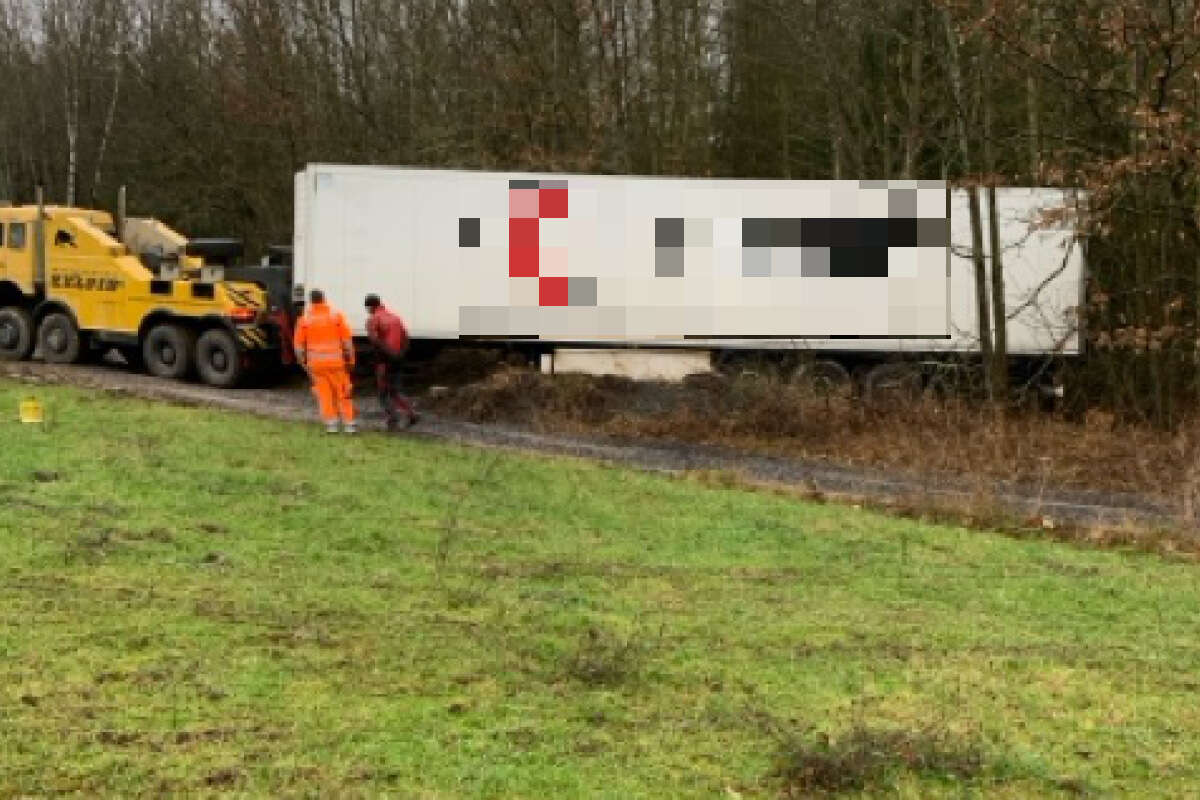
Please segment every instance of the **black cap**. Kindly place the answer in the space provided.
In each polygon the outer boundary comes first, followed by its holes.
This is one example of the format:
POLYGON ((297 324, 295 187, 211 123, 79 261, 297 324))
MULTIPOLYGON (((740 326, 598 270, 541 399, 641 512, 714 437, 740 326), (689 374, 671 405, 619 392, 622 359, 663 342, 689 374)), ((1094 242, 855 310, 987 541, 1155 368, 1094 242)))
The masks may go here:
POLYGON ((364 301, 364 306, 368 308, 373 308, 378 307, 381 303, 379 296, 375 294, 368 294, 364 301))
POLYGON ((319 289, 312 289, 309 294, 310 303, 320 303, 324 302, 325 298, 324 292, 319 289))

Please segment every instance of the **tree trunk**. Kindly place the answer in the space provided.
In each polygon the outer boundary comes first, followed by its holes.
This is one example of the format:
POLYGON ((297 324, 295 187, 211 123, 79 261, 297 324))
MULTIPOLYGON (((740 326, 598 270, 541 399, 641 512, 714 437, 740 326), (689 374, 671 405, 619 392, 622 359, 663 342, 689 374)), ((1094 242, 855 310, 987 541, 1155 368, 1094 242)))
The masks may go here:
MULTIPOLYGON (((1026 77, 1027 131, 1029 152, 1029 173, 1035 186, 1040 184, 1042 171, 1041 164, 1040 101, 1040 95, 1037 75, 1032 71, 1036 68, 1031 66, 1026 77)), ((1033 27, 1031 35, 1035 52, 1041 55, 1041 45, 1040 38, 1041 20, 1040 11, 1035 7, 1033 11, 1033 27)))
MULTIPOLYGON (((977 310, 977 329, 981 356, 985 371, 989 400, 995 396, 991 373, 993 361, 991 329, 988 296, 988 282, 984 251, 981 214, 978 188, 971 179, 967 186, 972 243, 972 258, 974 269, 977 310)), ((963 174, 970 177, 972 166, 970 140, 967 132, 966 109, 957 39, 948 11, 943 8, 942 13, 946 37, 951 87, 955 106, 955 117, 963 174)))
POLYGON ((780 81, 778 85, 779 102, 781 111, 780 116, 781 150, 781 174, 784 179, 791 179, 791 159, 789 143, 790 135, 790 96, 787 81, 780 81))
POLYGON ((1003 404, 1007 400, 1008 377, 1006 345, 1006 319, 1003 267, 999 221, 996 199, 997 164, 996 166, 993 120, 992 61, 990 47, 984 42, 982 49, 982 68, 979 72, 980 78, 980 101, 982 105, 982 127, 984 162, 984 169, 986 173, 990 262, 992 352, 989 367, 989 393, 998 404, 1003 404))
POLYGON ((91 205, 95 206, 97 194, 101 180, 103 163, 109 139, 113 125, 120 92, 120 85, 122 72, 121 53, 118 49, 114 69, 114 75, 113 90, 107 110, 97 150, 96 160, 92 182, 90 189, 91 205))
POLYGON ((916 162, 919 149, 922 106, 922 67, 924 52, 924 15, 923 10, 924 0, 914 0, 912 36, 910 51, 910 64, 908 109, 903 172, 903 177, 910 180, 916 178, 916 162))
POLYGON ((986 378, 987 393, 990 400, 996 399, 996 387, 993 380, 994 362, 991 333, 990 312, 988 296, 988 279, 985 259, 979 191, 979 187, 972 185, 967 187, 969 199, 969 211, 972 241, 972 259, 974 267, 979 344, 986 378))
POLYGON ((72 90, 69 79, 68 84, 64 88, 66 100, 66 134, 68 149, 68 161, 66 177, 66 184, 65 205, 70 207, 75 205, 75 199, 78 164, 78 94, 72 90))
POLYGON ((1006 310, 1004 273, 996 188, 994 183, 988 186, 987 194, 991 258, 991 293, 994 347, 993 345, 992 384, 995 397, 1002 402, 1007 397, 1008 379, 1006 329, 1007 315, 1006 310))
POLYGON ((956 35, 948 12, 943 8, 942 13, 947 42, 948 66, 954 106, 954 117, 961 162, 961 170, 963 175, 969 174, 971 170, 970 142, 967 131, 966 120, 966 108, 956 35))

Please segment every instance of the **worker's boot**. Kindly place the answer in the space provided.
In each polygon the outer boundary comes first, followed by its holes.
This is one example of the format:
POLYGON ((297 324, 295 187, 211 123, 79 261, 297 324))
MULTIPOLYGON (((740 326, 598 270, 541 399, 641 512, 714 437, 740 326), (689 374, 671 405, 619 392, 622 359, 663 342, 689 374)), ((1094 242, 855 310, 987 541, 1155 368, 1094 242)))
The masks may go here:
POLYGON ((339 430, 339 426, 337 420, 331 421, 325 423, 325 433, 337 433, 339 430))
POLYGON ((357 427, 356 422, 352 421, 344 423, 342 431, 347 434, 357 434, 357 427))

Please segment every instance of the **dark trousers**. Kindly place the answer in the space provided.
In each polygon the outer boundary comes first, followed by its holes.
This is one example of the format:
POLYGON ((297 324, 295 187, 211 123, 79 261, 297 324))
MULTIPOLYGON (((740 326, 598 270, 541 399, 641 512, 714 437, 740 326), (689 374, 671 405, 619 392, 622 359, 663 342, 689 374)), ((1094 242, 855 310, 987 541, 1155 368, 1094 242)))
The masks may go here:
POLYGON ((410 400, 403 394, 401 382, 401 360, 378 353, 375 365, 376 388, 378 392, 379 402, 389 425, 396 424, 400 412, 411 418, 415 415, 415 410, 410 400))

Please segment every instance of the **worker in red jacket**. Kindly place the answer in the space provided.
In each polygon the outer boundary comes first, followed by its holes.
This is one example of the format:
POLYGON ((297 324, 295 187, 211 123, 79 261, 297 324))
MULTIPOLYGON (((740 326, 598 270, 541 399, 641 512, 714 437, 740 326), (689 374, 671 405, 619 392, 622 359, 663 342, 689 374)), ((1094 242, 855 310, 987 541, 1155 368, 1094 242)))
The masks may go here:
POLYGON ((402 360, 408 348, 408 331, 401 318, 386 308, 376 294, 369 294, 363 301, 368 313, 367 332, 375 353, 375 374, 380 403, 386 418, 388 431, 398 428, 398 416, 401 411, 407 416, 407 422, 410 427, 420 419, 412 403, 402 392, 400 381, 402 360))
POLYGON ((294 338, 294 345, 297 361, 309 374, 327 432, 337 433, 340 415, 345 433, 356 433, 355 412, 349 371, 354 365, 355 357, 351 333, 343 314, 327 305, 322 290, 313 289, 310 294, 309 307, 297 323, 294 338))

